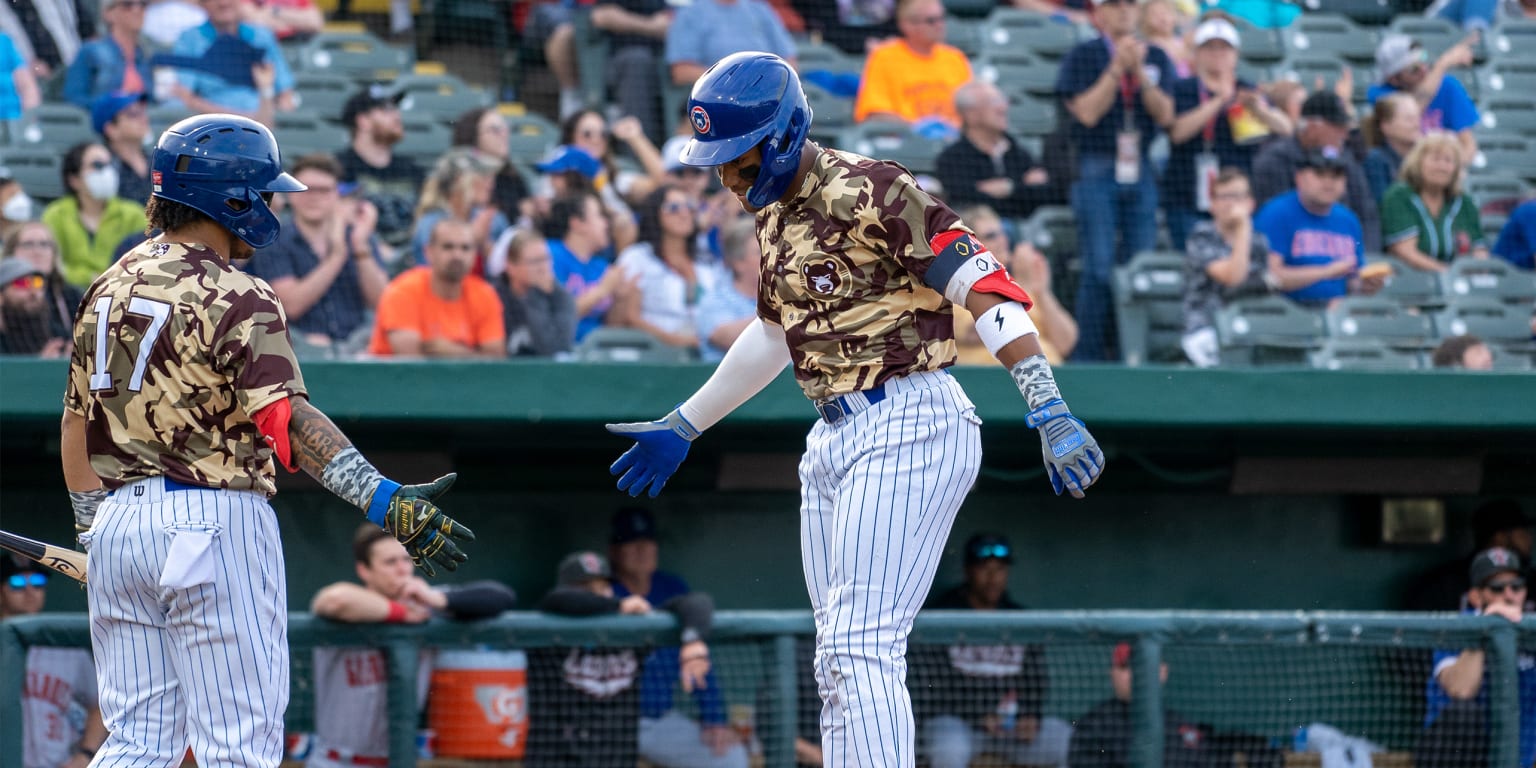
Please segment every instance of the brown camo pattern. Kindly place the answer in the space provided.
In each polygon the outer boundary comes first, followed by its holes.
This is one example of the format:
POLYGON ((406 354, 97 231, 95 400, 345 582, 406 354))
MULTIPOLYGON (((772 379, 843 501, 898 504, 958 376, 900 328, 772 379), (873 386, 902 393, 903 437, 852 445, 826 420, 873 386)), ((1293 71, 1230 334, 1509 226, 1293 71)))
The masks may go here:
POLYGON ((900 165, 837 150, 821 149, 800 190, 789 200, 769 206, 757 214, 758 234, 764 257, 758 300, 758 314, 785 329, 797 380, 807 397, 815 400, 867 389, 899 376, 945 368, 956 361, 951 304, 939 293, 921 282, 934 255, 928 243, 934 235, 951 228, 971 232, 947 206, 919 188, 913 177, 900 165))
POLYGON ((266 282, 242 272, 199 244, 161 243, 151 240, 133 249, 91 284, 76 319, 74 348, 64 406, 87 419, 87 447, 93 467, 109 490, 144 477, 163 475, 177 481, 202 486, 275 493, 273 452, 259 433, 250 415, 281 398, 306 394, 279 301, 266 282), (128 389, 136 358, 152 318, 125 312, 132 296, 170 304, 169 318, 153 344, 139 392, 128 389), (111 374, 111 387, 92 392, 88 380, 96 372, 98 320, 94 304, 105 295, 113 298, 108 316, 106 368, 111 374))

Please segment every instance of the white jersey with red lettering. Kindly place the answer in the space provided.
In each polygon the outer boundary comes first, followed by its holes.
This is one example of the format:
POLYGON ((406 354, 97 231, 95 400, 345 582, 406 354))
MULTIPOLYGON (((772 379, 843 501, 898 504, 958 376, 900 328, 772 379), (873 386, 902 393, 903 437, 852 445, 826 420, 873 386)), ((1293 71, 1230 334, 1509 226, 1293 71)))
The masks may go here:
MULTIPOLYGON (((388 765, 390 722, 387 710, 387 692, 388 672, 385 657, 379 650, 361 647, 324 647, 313 651, 313 674, 315 698, 313 747, 306 764, 309 768, 347 768, 351 766, 388 765)), ((433 654, 422 652, 417 672, 417 711, 424 707, 433 666, 433 654)))
POLYGON ((26 665, 26 682, 23 695, 23 768, 57 768, 69 762, 84 730, 89 713, 97 708, 96 673, 89 653, 83 649, 34 646, 28 650, 26 665))

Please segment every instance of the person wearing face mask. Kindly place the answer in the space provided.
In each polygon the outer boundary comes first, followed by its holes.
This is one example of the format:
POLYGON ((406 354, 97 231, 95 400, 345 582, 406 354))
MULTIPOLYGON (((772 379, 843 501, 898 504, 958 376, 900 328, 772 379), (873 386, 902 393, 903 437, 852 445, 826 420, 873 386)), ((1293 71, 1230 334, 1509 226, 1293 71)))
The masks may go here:
POLYGON ((35 205, 32 199, 23 188, 20 182, 14 179, 9 168, 0 164, 0 239, 9 238, 22 224, 35 218, 35 205))
POLYGON ((111 263, 115 247, 128 235, 144 230, 146 223, 143 205, 118 197, 119 176, 108 150, 99 143, 83 142, 70 148, 63 158, 62 174, 66 195, 53 202, 43 211, 42 220, 52 232, 59 246, 65 281, 84 288, 111 263))
POLYGON ((147 201, 152 191, 149 170, 150 157, 145 146, 151 134, 147 111, 148 96, 142 93, 114 92, 97 98, 92 102, 91 113, 93 127, 110 153, 119 179, 117 193, 119 197, 136 202, 147 201))

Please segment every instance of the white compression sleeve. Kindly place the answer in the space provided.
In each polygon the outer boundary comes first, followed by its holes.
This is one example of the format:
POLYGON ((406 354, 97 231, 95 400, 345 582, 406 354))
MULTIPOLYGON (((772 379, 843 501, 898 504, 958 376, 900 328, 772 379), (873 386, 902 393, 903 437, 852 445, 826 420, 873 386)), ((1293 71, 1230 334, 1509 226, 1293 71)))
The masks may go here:
POLYGON ((782 327, 766 322, 760 316, 746 327, 730 347, 710 378, 689 398, 678 409, 693 427, 701 432, 712 426, 764 388, 790 363, 790 357, 782 327))

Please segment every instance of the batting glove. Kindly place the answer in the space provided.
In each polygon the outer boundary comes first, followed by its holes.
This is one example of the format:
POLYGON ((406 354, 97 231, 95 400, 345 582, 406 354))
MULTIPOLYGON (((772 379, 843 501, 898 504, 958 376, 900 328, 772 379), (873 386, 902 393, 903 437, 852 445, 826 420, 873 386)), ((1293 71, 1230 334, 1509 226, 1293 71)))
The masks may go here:
POLYGON ((1055 398, 1026 415, 1026 425, 1037 428, 1041 436, 1043 458, 1052 486, 1058 496, 1066 489, 1074 497, 1083 499, 1085 490, 1097 480, 1103 469, 1103 452, 1080 420, 1071 414, 1063 400, 1055 398))
POLYGON ((383 528, 402 543, 416 565, 430 577, 436 575, 433 563, 452 571, 469 558, 455 542, 468 542, 476 539, 471 530, 446 515, 433 502, 450 488, 456 478, 456 473, 450 473, 428 484, 400 486, 391 495, 384 516, 383 528))
POLYGON ((634 438, 635 444, 610 466, 610 474, 620 477, 617 484, 619 490, 636 497, 649 486, 649 496, 656 497, 686 456, 692 441, 701 434, 675 409, 665 417, 655 421, 605 425, 609 433, 634 438))

